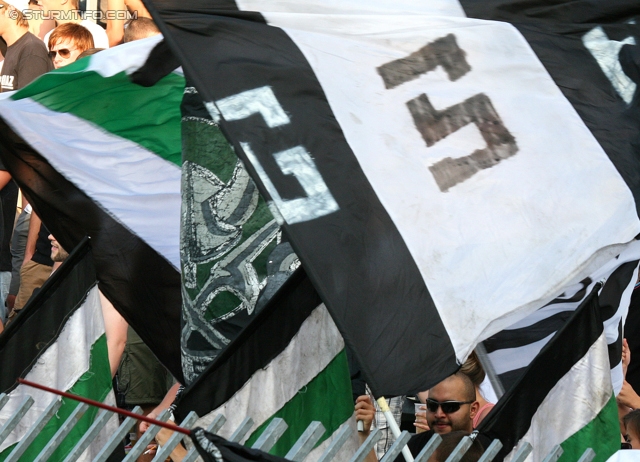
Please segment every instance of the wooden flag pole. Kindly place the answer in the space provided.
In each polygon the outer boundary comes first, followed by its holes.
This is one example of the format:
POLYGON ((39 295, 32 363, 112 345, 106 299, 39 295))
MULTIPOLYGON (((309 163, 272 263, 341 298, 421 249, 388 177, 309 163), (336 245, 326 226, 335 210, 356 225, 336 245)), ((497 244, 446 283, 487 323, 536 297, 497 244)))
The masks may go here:
MULTIPOLYGON (((384 415, 388 425, 396 439, 400 436, 401 432, 398 426, 385 398, 381 397, 377 399, 377 402, 384 415)), ((406 461, 407 462, 414 462, 414 459, 408 447, 406 444, 402 450, 402 453, 406 461)))
POLYGON ((164 422, 112 406, 96 401, 56 389, 50 388, 40 384, 19 378, 18 381, 19 383, 55 394, 91 405, 103 409, 139 420, 190 436, 191 434, 191 430, 170 423, 164 422))

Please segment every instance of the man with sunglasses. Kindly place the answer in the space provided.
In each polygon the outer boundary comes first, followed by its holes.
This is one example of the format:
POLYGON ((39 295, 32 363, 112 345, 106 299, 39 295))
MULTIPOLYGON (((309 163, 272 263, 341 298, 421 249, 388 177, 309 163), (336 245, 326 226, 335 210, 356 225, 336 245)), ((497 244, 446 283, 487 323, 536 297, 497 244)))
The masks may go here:
MULTIPOLYGON (((464 431, 469 433, 473 432, 473 419, 479 408, 479 404, 476 400, 475 388, 469 377, 460 372, 456 372, 425 392, 418 394, 419 398, 427 405, 426 416, 430 430, 414 435, 407 445, 415 458, 434 434, 445 434, 455 431, 464 431)), ((364 441, 369 434, 371 426, 371 421, 365 418, 366 414, 356 406, 356 418, 363 419, 365 431, 360 433, 360 439, 364 441)), ((373 452, 366 458, 367 462, 375 460, 373 452)), ((404 458, 401 453, 394 462, 404 462, 404 458)), ((365 405, 371 405, 369 400, 365 405)), ((361 409, 364 404, 360 404, 361 409)))
MULTIPOLYGON (((470 433, 473 431, 473 420, 480 406, 476 399, 475 387, 467 375, 457 372, 442 381, 433 387, 426 393, 418 393, 419 399, 426 404, 426 417, 430 430, 413 436, 407 445, 414 456, 418 455, 434 433, 442 435, 455 431, 462 431, 470 433)), ((395 462, 404 462, 402 454, 395 462)))

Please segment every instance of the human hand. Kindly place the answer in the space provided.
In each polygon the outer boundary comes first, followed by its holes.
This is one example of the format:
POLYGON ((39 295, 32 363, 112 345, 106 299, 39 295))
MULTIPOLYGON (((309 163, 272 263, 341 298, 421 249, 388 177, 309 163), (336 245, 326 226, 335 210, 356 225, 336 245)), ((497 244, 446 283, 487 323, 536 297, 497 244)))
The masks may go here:
POLYGON ((414 424, 416 428, 416 433, 421 433, 429 430, 430 429, 427 422, 426 417, 426 407, 423 403, 415 413, 416 418, 414 424))
POLYGON ((627 378, 626 377, 628 367, 630 363, 631 357, 631 353, 629 348, 628 343, 626 338, 624 338, 622 344, 622 361, 623 377, 627 378))
POLYGON ((622 388, 620 392, 616 397, 618 404, 625 406, 629 408, 634 409, 640 408, 640 397, 635 391, 629 383, 625 380, 623 384, 622 388))
MULTIPOLYGON (((151 425, 151 424, 145 421, 141 421, 139 425, 139 429, 140 433, 142 433, 146 432, 151 425)), ((150 413, 145 416, 150 418, 154 419, 157 419, 158 415, 153 411, 150 412, 150 413)))
POLYGON ((364 430, 358 433, 367 436, 370 432, 372 424, 375 417, 375 408, 372 403, 371 398, 367 395, 363 395, 356 398, 355 409, 355 416, 357 421, 362 421, 364 430))

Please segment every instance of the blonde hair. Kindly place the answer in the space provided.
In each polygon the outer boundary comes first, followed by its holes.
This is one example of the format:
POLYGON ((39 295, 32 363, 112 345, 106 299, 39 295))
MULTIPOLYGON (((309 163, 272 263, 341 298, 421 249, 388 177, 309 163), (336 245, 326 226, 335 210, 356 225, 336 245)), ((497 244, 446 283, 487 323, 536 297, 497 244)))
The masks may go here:
POLYGON ((461 367, 460 371, 469 377, 475 386, 479 387, 481 383, 485 380, 486 374, 483 368, 475 351, 473 351, 465 362, 461 367))

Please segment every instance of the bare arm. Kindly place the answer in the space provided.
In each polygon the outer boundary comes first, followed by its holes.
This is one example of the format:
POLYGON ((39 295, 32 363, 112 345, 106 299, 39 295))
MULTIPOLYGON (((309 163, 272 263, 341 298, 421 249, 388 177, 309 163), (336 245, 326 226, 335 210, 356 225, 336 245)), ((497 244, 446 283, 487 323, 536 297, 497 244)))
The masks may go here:
MULTIPOLYGON (((358 433, 361 445, 364 442, 370 434, 372 423, 375 418, 375 408, 371 402, 371 398, 367 395, 363 395, 356 398, 355 409, 355 417, 357 421, 359 420, 363 422, 363 431, 358 433)), ((378 462, 378 459, 374 449, 372 449, 365 459, 365 462, 378 462)))
POLYGON ((107 298, 99 291, 105 327, 105 331, 107 340, 108 353, 111 372, 111 376, 114 377, 117 370, 126 344, 128 324, 107 298))
MULTIPOLYGON (((178 390, 180 386, 180 383, 176 383, 169 389, 161 403, 156 406, 147 416, 151 418, 157 418, 164 410, 169 408, 175 399, 178 390)), ((141 422, 139 427, 141 432, 145 432, 149 428, 150 424, 146 422, 141 422)))
POLYGON ((36 244, 41 224, 41 220, 34 211, 32 211, 30 220, 28 233, 24 256, 23 265, 31 260, 35 252, 36 248, 36 244))
POLYGON ((8 171, 0 170, 0 190, 4 188, 9 182, 12 179, 11 175, 8 171))
POLYGON ((124 29, 125 19, 111 19, 117 17, 123 17, 123 14, 116 15, 113 11, 119 11, 126 12, 127 10, 124 0, 107 0, 107 7, 110 13, 109 19, 106 20, 106 31, 109 41, 109 46, 112 47, 122 43, 124 35, 124 29))

